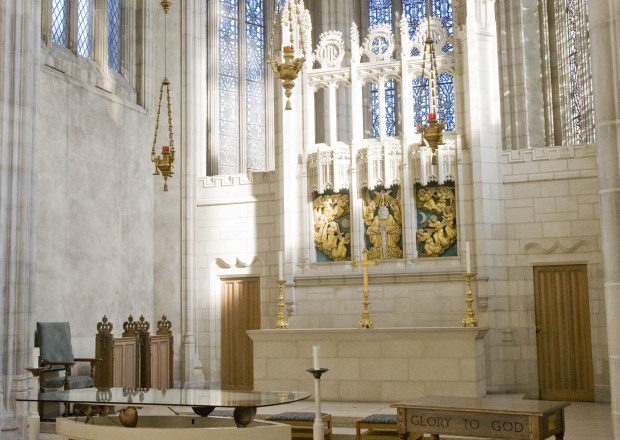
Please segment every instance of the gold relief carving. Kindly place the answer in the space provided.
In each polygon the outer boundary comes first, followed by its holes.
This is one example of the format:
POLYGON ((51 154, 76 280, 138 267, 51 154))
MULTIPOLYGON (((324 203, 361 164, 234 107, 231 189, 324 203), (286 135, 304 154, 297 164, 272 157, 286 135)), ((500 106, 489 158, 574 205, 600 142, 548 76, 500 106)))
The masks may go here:
POLYGON ((372 260, 389 259, 397 259, 402 258, 403 253, 400 245, 400 240, 402 232, 402 216, 400 206, 400 191, 397 191, 395 198, 391 194, 392 190, 373 191, 375 197, 371 199, 367 192, 362 206, 364 221, 367 227, 366 232, 372 247, 368 250, 368 259, 372 260))
POLYGON ((423 217, 423 219, 419 224, 424 226, 418 230, 416 235, 418 246, 423 245, 423 252, 419 256, 434 257, 443 254, 452 244, 456 242, 457 237, 455 213, 455 198, 453 190, 446 186, 440 186, 419 189, 416 198, 416 205, 423 217), (433 213, 428 217, 424 211, 433 213))
POLYGON ((349 260, 348 251, 351 240, 351 236, 350 232, 341 232, 341 226, 348 229, 350 222, 347 216, 350 212, 350 207, 349 196, 345 194, 331 194, 318 196, 313 202, 314 224, 314 238, 315 246, 331 259, 337 261, 344 261, 349 260))

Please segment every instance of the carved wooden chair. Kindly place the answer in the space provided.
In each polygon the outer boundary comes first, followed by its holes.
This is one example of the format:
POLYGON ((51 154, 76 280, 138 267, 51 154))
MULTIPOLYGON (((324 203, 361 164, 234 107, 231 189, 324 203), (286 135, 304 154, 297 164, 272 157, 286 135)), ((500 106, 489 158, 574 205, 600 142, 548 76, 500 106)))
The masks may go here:
MULTIPOLYGON (((69 322, 37 322, 35 345, 40 348, 39 361, 39 367, 45 368, 39 376, 40 392, 51 389, 64 389, 66 390, 93 387, 97 358, 74 358, 72 347, 69 322), (90 362, 90 375, 72 375, 72 367, 79 362, 90 362), (61 371, 65 373, 60 375, 61 371)), ((67 402, 63 416, 71 415, 70 406, 67 402)), ((44 420, 43 404, 39 403, 40 418, 44 420)))
POLYGON ((152 388, 165 389, 173 388, 173 338, 171 330, 171 323, 164 314, 161 320, 157 322, 157 329, 156 334, 150 337, 150 373, 151 381, 150 385, 152 388))

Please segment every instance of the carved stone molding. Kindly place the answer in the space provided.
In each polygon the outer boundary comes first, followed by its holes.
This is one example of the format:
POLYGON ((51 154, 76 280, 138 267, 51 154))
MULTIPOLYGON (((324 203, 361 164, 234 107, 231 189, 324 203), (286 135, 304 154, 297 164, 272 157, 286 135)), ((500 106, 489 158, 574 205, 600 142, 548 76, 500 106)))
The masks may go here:
POLYGON ((546 248, 539 243, 533 242, 527 243, 523 248, 524 253, 528 253, 531 249, 535 249, 545 254, 551 254, 557 251, 563 253, 571 253, 575 252, 578 248, 593 244, 587 240, 578 240, 574 245, 567 247, 557 241, 550 247, 546 248))
POLYGON ((562 146, 538 148, 531 148, 506 151, 502 153, 505 163, 516 163, 537 161, 587 157, 596 155, 596 145, 592 144, 581 144, 583 145, 562 146))

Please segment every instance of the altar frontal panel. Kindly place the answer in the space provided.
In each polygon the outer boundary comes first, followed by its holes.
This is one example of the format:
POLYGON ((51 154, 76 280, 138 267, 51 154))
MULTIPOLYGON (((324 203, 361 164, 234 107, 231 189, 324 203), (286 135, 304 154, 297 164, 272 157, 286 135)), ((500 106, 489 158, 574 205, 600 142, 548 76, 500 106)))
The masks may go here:
POLYGON ((442 327, 428 328, 357 329, 269 329, 248 331, 254 347, 254 383, 256 391, 279 389, 295 389, 314 393, 313 377, 305 370, 313 367, 312 346, 320 345, 320 367, 330 369, 321 377, 321 395, 324 400, 346 401, 393 402, 431 394, 446 396, 481 397, 486 394, 484 343, 485 328, 442 327))

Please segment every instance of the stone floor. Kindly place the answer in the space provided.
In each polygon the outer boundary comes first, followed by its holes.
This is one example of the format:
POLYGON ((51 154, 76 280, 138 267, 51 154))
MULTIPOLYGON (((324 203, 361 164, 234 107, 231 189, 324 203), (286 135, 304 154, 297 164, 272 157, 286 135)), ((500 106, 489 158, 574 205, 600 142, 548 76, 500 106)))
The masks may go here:
MULTIPOLYGON (((564 440, 609 440, 613 438, 611 422, 611 409, 609 404, 603 403, 575 402, 565 409, 566 425, 566 431, 564 440)), ((334 430, 333 440, 351 440, 355 438, 355 420, 370 414, 379 413, 394 413, 394 409, 385 403, 347 402, 322 402, 321 411, 332 414, 334 430)), ((276 413, 287 411, 302 411, 315 412, 315 403, 311 400, 307 400, 284 405, 259 408, 257 418, 263 418, 276 413)), ((43 424, 39 440, 62 440, 60 436, 54 433, 54 424, 43 424)), ((184 413, 185 409, 181 408, 165 409, 161 408, 155 409, 145 408, 141 411, 164 411, 169 414, 173 411, 184 413)))

